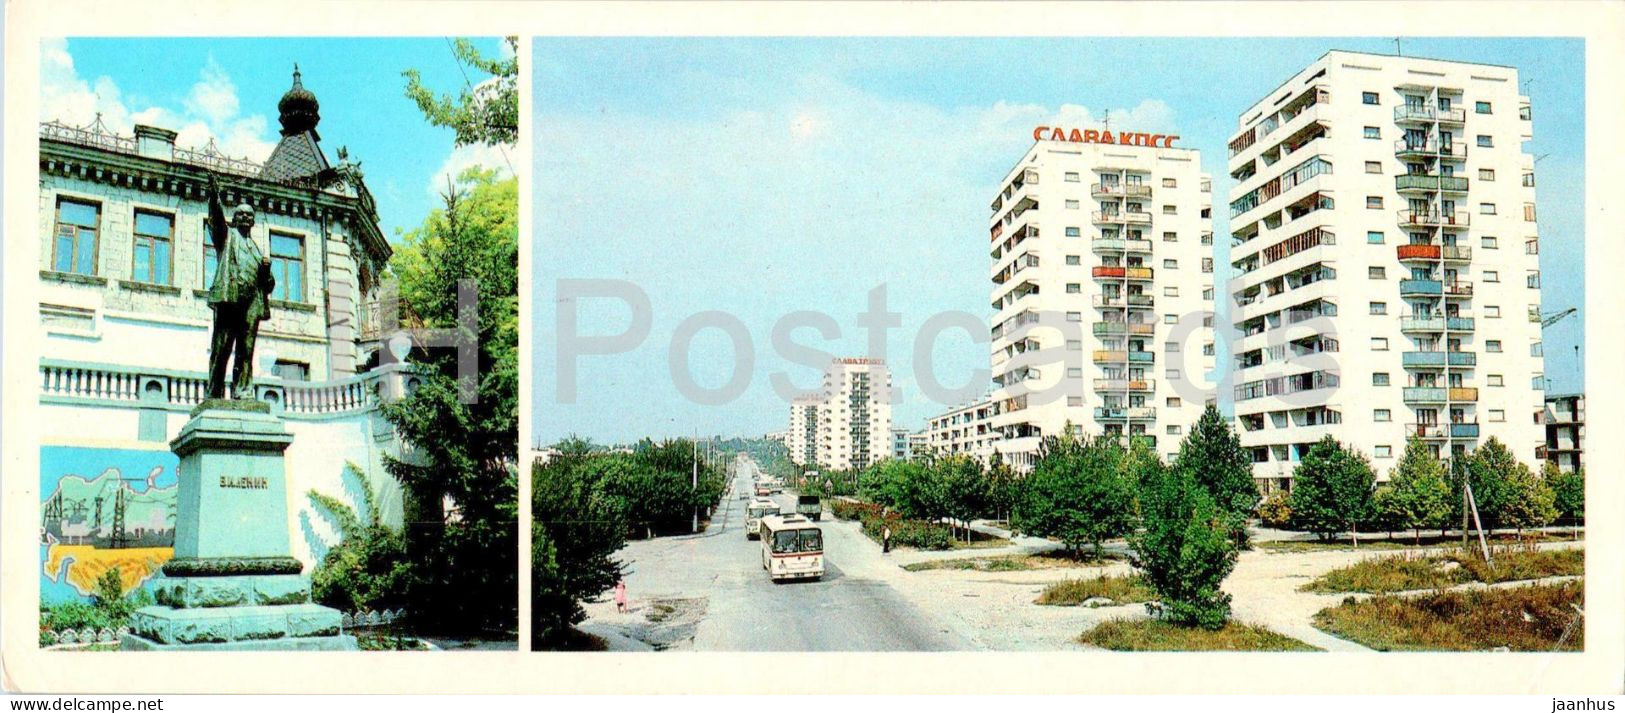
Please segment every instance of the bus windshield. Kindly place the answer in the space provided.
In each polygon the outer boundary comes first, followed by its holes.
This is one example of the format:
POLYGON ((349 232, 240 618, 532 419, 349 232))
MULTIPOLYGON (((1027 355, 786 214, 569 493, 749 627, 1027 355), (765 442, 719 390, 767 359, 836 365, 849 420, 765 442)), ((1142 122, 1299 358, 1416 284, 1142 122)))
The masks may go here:
POLYGON ((754 519, 758 520, 768 515, 775 515, 779 513, 778 507, 749 507, 747 510, 747 515, 750 519, 754 519))
POLYGON ((772 551, 776 554, 810 553, 822 551, 821 531, 816 529, 805 529, 803 530, 782 530, 775 533, 772 545, 772 551))

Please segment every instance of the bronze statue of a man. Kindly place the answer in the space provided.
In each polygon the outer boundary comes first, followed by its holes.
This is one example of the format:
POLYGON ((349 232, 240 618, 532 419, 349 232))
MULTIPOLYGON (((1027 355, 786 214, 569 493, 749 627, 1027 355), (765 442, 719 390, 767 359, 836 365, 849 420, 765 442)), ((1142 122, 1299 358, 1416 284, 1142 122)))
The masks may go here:
POLYGON ((228 226, 217 183, 211 175, 208 189, 209 217, 208 225, 209 235, 217 256, 217 268, 208 296, 208 303, 214 312, 209 365, 208 399, 226 398, 226 371, 228 359, 235 357, 231 385, 231 399, 252 399, 253 354, 259 323, 268 318, 270 311, 269 297, 275 285, 270 260, 262 254, 250 236, 255 220, 254 209, 245 202, 235 208, 228 226))

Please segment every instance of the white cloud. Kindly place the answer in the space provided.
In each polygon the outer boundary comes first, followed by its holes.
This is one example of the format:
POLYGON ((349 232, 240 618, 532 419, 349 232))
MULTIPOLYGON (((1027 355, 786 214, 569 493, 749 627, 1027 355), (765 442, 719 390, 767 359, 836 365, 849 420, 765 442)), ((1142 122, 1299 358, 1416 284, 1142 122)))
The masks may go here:
POLYGON ((236 88, 229 75, 211 57, 178 109, 158 106, 133 107, 126 102, 120 89, 110 77, 102 76, 89 81, 79 75, 65 39, 55 38, 42 41, 40 120, 54 120, 75 126, 85 126, 94 121, 98 113, 109 130, 127 136, 138 123, 163 127, 177 132, 177 145, 183 148, 202 148, 212 137, 223 154, 265 161, 277 143, 265 114, 242 114, 236 88))
POLYGON ((510 165, 514 158, 514 147, 507 145, 494 147, 480 144, 453 148, 428 182, 426 192, 437 205, 448 184, 448 179, 454 181, 468 168, 476 166, 496 170, 499 175, 511 175, 510 165))

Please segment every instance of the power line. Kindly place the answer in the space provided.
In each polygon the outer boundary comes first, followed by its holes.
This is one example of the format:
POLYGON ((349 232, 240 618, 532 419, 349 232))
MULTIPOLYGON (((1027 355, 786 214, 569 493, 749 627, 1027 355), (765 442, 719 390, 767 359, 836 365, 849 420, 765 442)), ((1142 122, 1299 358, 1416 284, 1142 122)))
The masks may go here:
MULTIPOLYGON (((452 54, 454 61, 463 77, 471 99, 476 95, 461 58, 457 56, 454 44, 449 37, 442 37, 448 47, 448 51, 452 54)), ((508 166, 511 175, 518 176, 502 143, 493 144, 508 166)))

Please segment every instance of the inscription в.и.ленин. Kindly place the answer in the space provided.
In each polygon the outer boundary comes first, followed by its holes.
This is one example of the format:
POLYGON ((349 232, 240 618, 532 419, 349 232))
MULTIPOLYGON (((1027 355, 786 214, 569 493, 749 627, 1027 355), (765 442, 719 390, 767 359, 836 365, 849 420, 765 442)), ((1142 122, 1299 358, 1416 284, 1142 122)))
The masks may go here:
POLYGON ((223 488, 246 489, 268 489, 268 479, 264 477, 254 476, 244 476, 240 477, 220 476, 219 487, 223 488))

